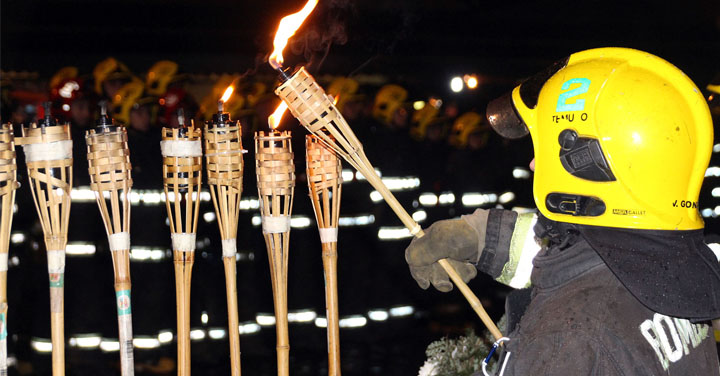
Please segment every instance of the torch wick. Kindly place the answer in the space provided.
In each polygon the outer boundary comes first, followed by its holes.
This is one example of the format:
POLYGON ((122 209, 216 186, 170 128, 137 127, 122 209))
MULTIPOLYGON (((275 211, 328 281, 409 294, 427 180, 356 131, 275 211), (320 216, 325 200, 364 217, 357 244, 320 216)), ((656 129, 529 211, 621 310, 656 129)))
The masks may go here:
POLYGON ((286 71, 290 69, 283 69, 282 66, 278 65, 276 68, 274 65, 272 65, 274 69, 278 72, 281 78, 282 82, 285 82, 289 80, 290 79, 290 75, 289 77, 286 71))
POLYGON ((184 127, 185 126, 184 109, 182 108, 180 108, 177 113, 178 123, 178 124, 180 127, 184 127))
POLYGON ((218 100, 218 113, 222 114, 224 111, 224 103, 221 99, 219 102, 218 100))

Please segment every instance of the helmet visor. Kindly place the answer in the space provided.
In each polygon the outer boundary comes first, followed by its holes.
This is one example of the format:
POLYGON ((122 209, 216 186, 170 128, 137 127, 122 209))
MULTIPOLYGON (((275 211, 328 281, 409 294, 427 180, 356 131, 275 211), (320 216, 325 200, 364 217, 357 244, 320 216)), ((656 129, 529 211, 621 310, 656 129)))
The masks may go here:
POLYGON ((488 121, 494 130, 503 137, 511 139, 517 139, 526 136, 529 132, 528 127, 518 113, 514 106, 512 98, 512 93, 510 92, 492 101, 488 104, 486 112, 488 121))

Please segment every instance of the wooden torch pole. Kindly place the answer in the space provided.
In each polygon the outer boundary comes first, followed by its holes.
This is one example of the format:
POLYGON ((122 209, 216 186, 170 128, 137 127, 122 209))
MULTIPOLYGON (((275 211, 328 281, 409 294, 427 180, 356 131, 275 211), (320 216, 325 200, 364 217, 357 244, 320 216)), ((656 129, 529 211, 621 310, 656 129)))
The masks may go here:
POLYGON ((328 376, 341 376, 339 330, 338 288, 337 283, 337 240, 342 182, 341 163, 335 152, 324 144, 316 135, 306 135, 306 153, 307 177, 311 199, 321 239, 325 286, 327 323, 328 359, 328 376))
POLYGON ((54 376, 63 376, 65 372, 64 357, 64 287, 65 253, 71 201, 70 195, 72 186, 72 143, 69 124, 59 124, 49 115, 49 105, 46 105, 46 116, 39 124, 33 123, 28 127, 21 127, 23 137, 18 140, 18 144, 23 145, 31 190, 44 234, 47 251, 50 288, 51 336, 52 342, 52 367, 54 376))
POLYGON ((91 183, 91 188, 95 193, 101 216, 105 225, 113 261, 115 296, 117 305, 121 376, 134 376, 132 317, 131 312, 130 242, 130 212, 131 206, 129 198, 132 185, 130 157, 127 142, 127 130, 123 127, 114 125, 111 118, 107 117, 104 106, 96 129, 87 131, 86 136, 88 167, 91 183))
POLYGON ((13 209, 15 198, 15 191, 17 187, 17 169, 13 130, 12 124, 8 123, 0 125, 0 375, 7 375, 7 315, 8 311, 7 290, 7 277, 9 245, 13 215, 13 209))
POLYGON ((161 150, 163 157, 163 175, 166 204, 170 226, 174 260, 176 287, 178 370, 178 375, 189 376, 191 372, 190 341, 190 294, 192 269, 194 262, 195 240, 199 210, 202 167, 201 162, 202 156, 201 129, 193 126, 185 127, 182 120, 180 128, 162 128, 161 150))
POLYGON ((261 132, 256 133, 255 140, 257 182, 260 204, 263 234, 267 248, 272 282, 276 323, 278 376, 289 376, 289 345, 287 295, 287 281, 290 223, 294 193, 295 177, 290 132, 281 132, 273 131, 268 134, 261 132))
POLYGON ((204 136, 207 178, 214 206, 222 240, 223 262, 225 271, 230 350, 231 374, 237 376, 241 375, 239 327, 237 299, 236 251, 236 239, 242 189, 242 181, 244 164, 241 134, 241 126, 239 122, 230 120, 229 113, 224 113, 221 109, 206 125, 204 136))

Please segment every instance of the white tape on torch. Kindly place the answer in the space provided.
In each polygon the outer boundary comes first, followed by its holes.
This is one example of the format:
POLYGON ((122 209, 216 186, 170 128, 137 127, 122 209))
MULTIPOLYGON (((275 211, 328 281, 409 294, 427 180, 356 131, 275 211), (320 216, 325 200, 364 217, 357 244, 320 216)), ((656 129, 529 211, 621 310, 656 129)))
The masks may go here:
POLYGON ((334 227, 330 228, 319 228, 319 232, 321 241, 323 243, 328 243, 337 242, 338 234, 338 229, 337 227, 334 227))
POLYGON ((290 230, 290 220, 289 216, 281 216, 261 216, 263 233, 281 233, 286 232, 290 230))
POLYGON ((160 142, 161 152, 164 157, 198 157, 202 156, 202 148, 200 140, 164 140, 160 142))
POLYGON ((30 162, 50 160, 57 160, 68 159, 72 157, 72 149, 73 145, 72 140, 63 140, 54 142, 31 144, 23 145, 23 149, 26 158, 26 162, 30 162))
POLYGON ((196 233, 172 233, 171 236, 173 250, 195 252, 196 237, 196 233))
POLYGON ((130 234, 127 232, 122 232, 118 233, 112 234, 109 237, 109 246, 111 251, 130 250, 130 234))
POLYGON ((222 249, 223 257, 230 257, 234 258, 236 254, 237 250, 236 243, 236 238, 231 238, 233 239, 223 239, 222 242, 222 249))

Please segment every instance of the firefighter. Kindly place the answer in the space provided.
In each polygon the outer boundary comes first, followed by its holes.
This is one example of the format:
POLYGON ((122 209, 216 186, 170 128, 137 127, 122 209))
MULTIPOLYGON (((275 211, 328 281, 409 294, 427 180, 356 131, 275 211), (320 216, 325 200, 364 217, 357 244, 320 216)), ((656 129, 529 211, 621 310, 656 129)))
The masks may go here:
POLYGON ((423 289, 431 284, 443 292, 453 288, 436 260, 448 258, 466 282, 479 270, 517 289, 529 287, 526 304, 507 303, 509 320, 500 370, 505 375, 717 375, 720 369, 709 320, 720 317, 720 268, 717 257, 703 241, 703 221, 697 208, 697 199, 712 149, 713 129, 709 108, 697 86, 675 66, 649 53, 623 48, 602 48, 575 53, 518 86, 511 93, 489 103, 486 116, 495 130, 504 137, 518 138, 530 133, 535 151, 533 196, 539 212, 522 214, 502 209, 478 210, 470 215, 434 223, 422 238, 414 239, 405 252, 411 274, 423 289))

